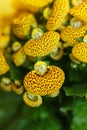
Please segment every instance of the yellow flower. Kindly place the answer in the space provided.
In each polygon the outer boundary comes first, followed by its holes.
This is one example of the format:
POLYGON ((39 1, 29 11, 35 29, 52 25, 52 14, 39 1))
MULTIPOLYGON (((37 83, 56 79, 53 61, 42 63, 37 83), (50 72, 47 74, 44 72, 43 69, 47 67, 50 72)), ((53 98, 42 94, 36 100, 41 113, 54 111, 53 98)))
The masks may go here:
POLYGON ((36 40, 32 39, 27 42, 24 46, 24 50, 27 55, 34 57, 39 56, 37 57, 42 57, 48 55, 49 54, 57 47, 59 39, 60 39, 60 37, 59 33, 52 31, 51 31, 44 33, 44 34, 41 38, 36 40))
POLYGON ((80 64, 80 61, 75 58, 71 52, 69 55, 69 57, 73 63, 78 64, 80 64))
POLYGON ((57 91, 56 91, 53 93, 48 95, 48 96, 53 98, 58 96, 60 92, 59 90, 57 91))
POLYGON ((23 96, 23 99, 26 104, 27 105, 33 107, 39 107, 42 103, 42 97, 39 95, 34 95, 28 92, 25 92, 23 96))
POLYGON ((21 12, 19 11, 24 11, 25 9, 25 8, 21 2, 20 0, 15 1, 17 0, 12 0, 12 6, 16 9, 16 13, 21 12))
POLYGON ((6 26, 2 28, 0 28, 0 49, 2 49, 8 46, 10 39, 10 26, 6 26))
POLYGON ((12 90, 17 94, 19 94, 19 95, 23 93, 24 89, 20 81, 16 80, 15 80, 12 86, 12 90))
POLYGON ((63 23, 64 19, 68 13, 69 9, 69 1, 67 0, 55 0, 55 1, 52 8, 51 13, 49 17, 47 22, 46 27, 48 30, 54 30, 58 29, 61 25, 63 23))
POLYGON ((82 62, 87 63, 87 44, 83 43, 79 43, 75 45, 72 50, 72 55, 78 60, 82 62))
POLYGON ((25 0, 20 0, 24 7, 34 13, 36 13, 41 9, 46 6, 54 0, 27 0, 23 1, 25 0))
POLYGON ((27 12, 20 14, 20 16, 19 16, 15 19, 13 21, 13 33, 18 37, 21 39, 27 38, 25 37, 28 35, 30 31, 30 26, 36 27, 37 25, 36 19, 35 19, 33 14, 29 13, 25 13, 27 12))
POLYGON ((21 49, 14 53, 12 57, 13 58, 13 62, 14 62, 16 66, 20 66, 25 62, 26 56, 25 51, 24 53, 24 48, 22 46, 21 49))
POLYGON ((0 27, 3 25, 8 25, 12 23, 12 20, 15 16, 17 12, 18 14, 19 10, 22 10, 23 8, 23 7, 19 0, 18 1, 14 0, 0 0, 0 25, 2 20, 2 25, 0 27))
POLYGON ((87 24, 85 25, 84 25, 78 28, 73 28, 72 26, 68 26, 61 31, 60 35, 62 40, 72 45, 74 45, 78 43, 77 39, 84 36, 85 33, 87 29, 87 24))
POLYGON ((83 42, 86 43, 87 43, 87 34, 86 34, 83 39, 83 42))
POLYGON ((14 42, 12 45, 12 50, 16 52, 17 51, 22 47, 20 46, 22 46, 20 42, 14 42))
POLYGON ((9 71, 9 66, 6 61, 6 60, 2 51, 0 49, 0 75, 2 75, 9 71))
POLYGON ((15 12, 15 9, 12 4, 13 2, 13 0, 0 0, 0 17, 8 17, 12 16, 15 12))
POLYGON ((1 81, 0 82, 0 88, 5 91, 10 92, 12 87, 12 82, 9 78, 5 77, 2 77, 1 81))
POLYGON ((87 14, 86 16, 87 12, 87 1, 83 1, 82 3, 77 6, 74 7, 69 10, 69 13, 75 17, 76 18, 85 22, 87 22, 87 14))
POLYGON ((51 8, 47 7, 43 10, 43 17, 46 19, 48 19, 50 15, 51 11, 51 8))
POLYGON ((72 5, 75 6, 76 6, 82 3, 84 1, 82 0, 71 0, 72 5))
POLYGON ((63 54, 63 46, 61 42, 59 42, 58 47, 55 49, 54 50, 50 55, 50 57, 54 60, 60 60, 62 58, 63 54))
POLYGON ((5 35, 5 36, 10 35, 11 29, 10 25, 5 25, 7 26, 3 26, 3 28, 0 28, 0 34, 5 35))
POLYGON ((38 75, 35 70, 32 71, 27 74, 24 79, 24 86, 26 90, 33 94, 37 94, 43 96, 54 93, 54 92, 59 90, 61 87, 64 81, 65 77, 64 72, 59 67, 53 66, 49 66, 46 73, 43 75, 38 75))
POLYGON ((8 46, 10 40, 10 36, 6 36, 2 35, 0 37, 0 49, 2 49, 8 46))

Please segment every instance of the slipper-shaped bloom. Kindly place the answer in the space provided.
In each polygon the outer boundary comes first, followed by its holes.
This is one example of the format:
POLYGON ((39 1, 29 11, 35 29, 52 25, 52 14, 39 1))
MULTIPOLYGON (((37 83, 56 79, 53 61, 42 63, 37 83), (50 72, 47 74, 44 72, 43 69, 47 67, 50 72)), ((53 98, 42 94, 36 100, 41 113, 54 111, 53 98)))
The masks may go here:
POLYGON ((14 91, 15 93, 20 95, 21 94, 23 93, 24 89, 24 88, 20 81, 16 80, 15 80, 12 86, 13 93, 14 91))
POLYGON ((2 28, 0 28, 0 49, 3 49, 8 46, 8 45, 10 41, 10 26, 6 26, 2 28))
POLYGON ((27 91, 27 92, 24 93, 23 98, 23 99, 26 104, 27 105, 31 107, 39 107, 42 103, 42 97, 39 95, 34 95, 31 93, 27 91))
POLYGON ((65 78, 65 74, 64 74, 63 70, 58 67, 54 66, 49 66, 47 69, 47 70, 44 75, 41 75, 37 74, 35 70, 32 71, 27 74, 24 79, 24 86, 25 90, 33 94, 37 94, 41 96, 43 96, 47 95, 52 94, 56 91, 57 91, 61 88, 65 78))
POLYGON ((76 6, 82 3, 84 1, 82 0, 71 0, 72 5, 75 6, 76 6))
POLYGON ((3 91, 10 92, 12 89, 12 85, 13 85, 12 81, 8 78, 6 77, 2 77, 0 81, 0 87, 3 91))
POLYGON ((60 60, 62 58, 63 54, 63 46, 61 42, 59 42, 59 44, 57 48, 50 54, 50 57, 54 60, 60 60))
POLYGON ((67 0, 55 0, 53 6, 49 17, 47 22, 46 27, 48 30, 55 30, 59 28, 63 22, 65 18, 68 13, 69 9, 69 1, 67 0))
POLYGON ((53 31, 49 31, 49 32, 44 33, 42 37, 38 39, 34 40, 35 39, 30 39, 29 42, 28 40, 24 46, 24 50, 27 55, 34 57, 39 56, 37 57, 42 57, 48 55, 49 54, 57 47, 60 37, 59 33, 53 31))
POLYGON ((76 64, 80 64, 80 61, 75 58, 71 52, 69 55, 70 60, 74 63, 76 64))
POLYGON ((72 26, 68 26, 61 31, 60 35, 62 40, 68 43, 72 46, 78 43, 78 40, 77 39, 84 36, 85 33, 87 29, 87 24, 85 25, 84 25, 78 28, 73 28, 72 26))
POLYGON ((87 44, 86 44, 82 42, 83 43, 79 43, 75 45, 72 49, 72 54, 75 58, 81 62, 87 63, 87 44))
POLYGON ((0 75, 2 75, 9 71, 9 67, 8 63, 7 63, 4 55, 2 51, 0 49, 0 75))
POLYGON ((26 59, 26 55, 22 46, 21 49, 20 49, 16 52, 14 53, 12 57, 13 61, 16 66, 20 66, 24 63, 26 59))
POLYGON ((36 27, 37 25, 36 19, 35 19, 33 14, 29 13, 25 13, 27 12, 20 14, 18 17, 13 20, 13 32, 18 38, 22 39, 27 38, 25 37, 29 34, 31 27, 31 26, 36 27))
POLYGON ((0 49, 2 49, 8 46, 10 40, 10 36, 8 36, 0 35, 0 49))
POLYGON ((20 0, 20 1, 23 5, 25 8, 34 13, 36 13, 41 9, 46 6, 54 0, 27 0, 23 1, 25 0, 20 0))
POLYGON ((84 1, 80 4, 76 6, 75 6, 69 10, 69 13, 76 18, 85 22, 87 22, 87 0, 82 0, 84 1))

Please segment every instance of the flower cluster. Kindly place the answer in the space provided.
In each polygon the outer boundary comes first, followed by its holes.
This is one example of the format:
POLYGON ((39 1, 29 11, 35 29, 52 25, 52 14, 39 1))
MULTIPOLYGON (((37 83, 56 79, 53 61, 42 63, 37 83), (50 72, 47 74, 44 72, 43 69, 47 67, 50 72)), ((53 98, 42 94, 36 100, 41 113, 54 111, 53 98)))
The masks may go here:
MULTIPOLYGON (((34 107, 39 107, 42 103, 42 97, 45 96, 55 97, 58 95, 66 77, 62 66, 58 66, 58 63, 63 60, 65 55, 70 58, 70 62, 73 62, 74 64, 87 63, 87 6, 87 0, 71 0, 71 2, 68 0, 21 0, 17 1, 13 0, 6 0, 7 4, 5 11, 0 7, 0 87, 2 89, 5 91, 13 91, 17 94, 23 94, 23 99, 25 103, 29 106, 34 107), (67 49, 70 49, 70 51, 66 52, 67 49), (53 63, 56 61, 57 65, 53 63)), ((2 6, 3 6, 3 2, 0 2, 0 6, 2 6)))

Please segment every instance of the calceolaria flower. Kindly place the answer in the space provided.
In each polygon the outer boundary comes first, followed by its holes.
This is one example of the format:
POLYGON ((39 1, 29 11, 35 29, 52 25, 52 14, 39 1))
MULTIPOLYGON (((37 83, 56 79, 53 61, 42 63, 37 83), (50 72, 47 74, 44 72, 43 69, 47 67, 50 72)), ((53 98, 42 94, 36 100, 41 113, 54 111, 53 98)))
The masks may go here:
POLYGON ((19 80, 15 80, 12 86, 12 90, 17 94, 19 94, 19 95, 23 93, 24 89, 24 88, 20 81, 19 80))
POLYGON ((46 27, 48 30, 56 30, 60 27, 64 20, 64 19, 68 13, 69 9, 69 1, 67 0, 55 0, 55 1, 51 10, 51 12, 47 22, 46 27))
POLYGON ((2 75, 9 71, 10 68, 9 67, 8 63, 7 63, 4 55, 2 50, 0 50, 0 75, 2 75))
POLYGON ((15 7, 13 7, 12 3, 13 5, 13 0, 9 0, 3 1, 5 0, 1 1, 0 2, 0 17, 7 17, 8 18, 12 16, 16 11, 15 7), (6 5, 5 3, 6 1, 6 5))
POLYGON ((42 97, 39 95, 34 95, 31 93, 27 91, 27 92, 24 93, 23 98, 24 102, 29 106, 34 107, 39 107, 42 103, 42 97))
POLYGON ((31 0, 33 1, 29 0, 27 0, 23 1, 25 0, 20 0, 24 7, 30 11, 34 13, 36 13, 41 9, 42 9, 46 6, 54 0, 31 0))
POLYGON ((13 31, 16 36, 21 39, 25 39, 28 34, 29 34, 31 27, 32 25, 32 27, 36 27, 37 25, 36 19, 35 19, 33 14, 26 12, 24 14, 24 11, 21 15, 20 13, 20 16, 19 16, 13 20, 13 31))
POLYGON ((75 6, 69 10, 69 13, 76 18, 85 22, 87 22, 87 14, 86 16, 87 12, 87 1, 86 0, 82 0, 84 1, 80 4, 76 6, 75 6))
POLYGON ((8 46, 10 40, 10 36, 8 36, 0 35, 0 49, 2 49, 8 46))
POLYGON ((16 66, 20 66, 24 63, 26 59, 26 55, 24 51, 24 48, 22 46, 18 51, 13 54, 12 57, 13 61, 16 66))
POLYGON ((58 96, 60 92, 59 90, 54 92, 53 93, 48 95, 48 96, 53 98, 58 96))
POLYGON ((72 50, 72 54, 75 58, 81 62, 87 63, 87 44, 86 44, 82 42, 83 43, 79 43, 74 46, 72 50))
POLYGON ((12 81, 7 77, 2 77, 0 83, 0 88, 5 91, 8 92, 10 92, 13 84, 12 85, 12 81))
POLYGON ((83 42, 86 43, 87 43, 87 33, 83 38, 83 42))
POLYGON ((83 0, 71 0, 71 2, 73 6, 77 6, 83 2, 83 0))
POLYGON ((25 43, 24 48, 25 53, 30 56, 34 57, 39 56, 37 57, 42 57, 48 55, 49 54, 57 47, 59 39, 60 39, 60 37, 59 33, 53 31, 49 31, 45 33, 44 34, 41 38, 40 38, 36 40, 32 39, 31 39, 25 43))
POLYGON ((49 17, 51 13, 51 8, 50 7, 46 7, 43 11, 43 17, 48 20, 49 17))
POLYGON ((75 58, 71 52, 69 55, 70 60, 74 63, 76 64, 80 64, 80 61, 75 58))
POLYGON ((15 41, 12 45, 12 50, 15 52, 19 50, 22 46, 21 43, 16 41, 16 43, 15 41))
POLYGON ((51 52, 50 57, 54 60, 60 60, 62 58, 63 54, 63 46, 61 42, 59 42, 58 47, 56 47, 52 53, 51 52))
POLYGON ((24 86, 26 91, 28 91, 33 94, 39 94, 37 95, 43 96, 47 95, 52 94, 56 91, 57 91, 61 88, 65 78, 64 72, 58 67, 54 66, 50 66, 46 69, 48 70, 42 75, 37 74, 36 70, 34 70, 30 72, 25 76, 24 81, 24 86))
POLYGON ((6 26, 2 29, 0 29, 0 49, 6 48, 9 44, 10 40, 10 26, 6 26))
POLYGON ((78 43, 78 38, 83 37, 84 37, 85 33, 87 29, 87 24, 84 25, 78 28, 73 28, 72 26, 68 26, 63 29, 60 34, 61 38, 63 41, 68 43, 72 46, 78 43))

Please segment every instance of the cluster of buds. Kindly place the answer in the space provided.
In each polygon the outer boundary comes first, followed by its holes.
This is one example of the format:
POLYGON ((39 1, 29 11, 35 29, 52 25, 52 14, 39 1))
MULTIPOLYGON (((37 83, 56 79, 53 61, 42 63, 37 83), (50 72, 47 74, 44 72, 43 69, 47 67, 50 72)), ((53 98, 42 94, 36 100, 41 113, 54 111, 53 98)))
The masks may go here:
MULTIPOLYGON (((13 0, 7 0, 7 5, 6 7, 8 11, 6 12, 1 8, 0 12, 4 12, 0 16, 1 20, 0 21, 0 88, 6 91, 13 91, 17 94, 23 94, 23 99, 25 103, 29 106, 34 107, 39 107, 42 103, 42 97, 45 96, 55 97, 59 94, 60 90, 63 85, 65 79, 65 75, 63 70, 61 66, 59 67, 53 63, 48 65, 44 59, 47 57, 49 57, 47 61, 49 62, 55 60, 57 64, 64 56, 66 48, 71 47, 71 52, 66 56, 69 56, 70 60, 76 64, 80 64, 82 62, 87 64, 87 14, 86 16, 87 10, 87 0, 71 0, 71 2, 68 0, 24 0, 26 1, 21 0, 17 1, 13 0), (21 80, 16 79, 16 76, 13 80, 10 75, 11 71, 11 64, 8 62, 10 61, 16 70, 24 72, 21 80)), ((3 2, 0 2, 0 5, 3 5, 3 2)), ((13 72, 14 73, 15 69, 13 72)))

